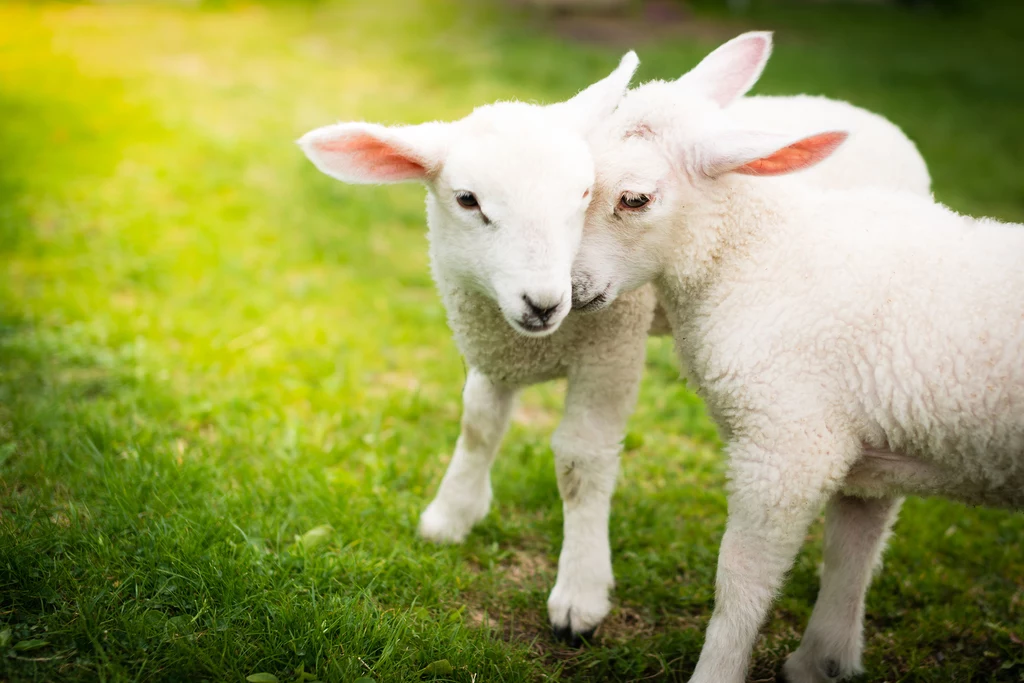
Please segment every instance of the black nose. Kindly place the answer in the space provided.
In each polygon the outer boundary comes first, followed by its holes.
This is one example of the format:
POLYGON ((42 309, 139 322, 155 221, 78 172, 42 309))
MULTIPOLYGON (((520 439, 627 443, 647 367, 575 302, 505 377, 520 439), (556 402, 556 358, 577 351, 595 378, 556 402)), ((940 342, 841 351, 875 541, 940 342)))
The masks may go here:
POLYGON ((529 296, 524 294, 523 299, 529 309, 531 314, 537 318, 543 323, 546 323, 559 307, 561 303, 557 303, 552 306, 544 307, 535 303, 529 296))

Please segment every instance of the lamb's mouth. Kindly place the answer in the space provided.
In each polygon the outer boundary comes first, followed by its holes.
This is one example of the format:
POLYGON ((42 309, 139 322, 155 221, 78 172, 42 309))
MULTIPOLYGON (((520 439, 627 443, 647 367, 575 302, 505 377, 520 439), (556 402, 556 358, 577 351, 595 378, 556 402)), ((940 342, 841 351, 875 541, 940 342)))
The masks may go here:
POLYGON ((587 312, 598 310, 604 307, 607 303, 610 286, 586 301, 582 301, 574 297, 572 303, 572 311, 587 312))
POLYGON ((558 328, 558 323, 529 323, 520 319, 519 321, 512 321, 512 327, 523 336, 530 337, 544 337, 554 332, 558 328))

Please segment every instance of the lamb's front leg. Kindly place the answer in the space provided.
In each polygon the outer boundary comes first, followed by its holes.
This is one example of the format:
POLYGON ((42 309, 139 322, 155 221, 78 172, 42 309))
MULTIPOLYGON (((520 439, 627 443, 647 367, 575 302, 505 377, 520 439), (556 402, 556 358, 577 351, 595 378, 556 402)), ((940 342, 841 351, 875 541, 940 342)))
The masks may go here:
POLYGON ((827 435, 817 434, 797 440, 770 438, 765 441, 786 447, 786 454, 745 443, 730 443, 730 489, 727 525, 720 548, 716 581, 715 607, 705 635, 705 643, 690 683, 742 683, 745 679, 751 653, 760 627, 803 541, 807 529, 829 493, 837 486, 845 470, 844 457, 837 451, 820 448, 827 435))
POLYGON ((563 503, 564 534, 557 579, 548 601, 549 616, 556 636, 575 647, 591 636, 610 609, 609 594, 614 585, 608 530, 610 506, 618 471, 619 455, 627 421, 635 403, 642 367, 642 354, 640 360, 630 359, 616 367, 587 367, 570 373, 564 417, 552 440, 558 484, 563 503))
POLYGON ((785 678, 792 683, 828 683, 860 672, 863 643, 864 599, 873 571, 879 564, 886 540, 903 499, 895 498, 866 499, 836 494, 827 507, 824 546, 824 567, 819 595, 799 648, 789 657, 784 667, 785 678))
POLYGON ((491 500, 490 469, 508 425, 516 390, 493 382, 477 370, 470 369, 463 392, 463 412, 461 427, 454 454, 436 496, 421 516, 418 533, 424 538, 438 542, 462 542, 473 525, 487 514, 491 500))

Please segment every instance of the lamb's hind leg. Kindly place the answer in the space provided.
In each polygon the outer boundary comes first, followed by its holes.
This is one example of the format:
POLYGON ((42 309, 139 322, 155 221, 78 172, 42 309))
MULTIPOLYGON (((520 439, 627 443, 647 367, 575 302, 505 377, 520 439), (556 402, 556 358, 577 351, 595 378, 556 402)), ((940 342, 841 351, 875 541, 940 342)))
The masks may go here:
POLYGON ((419 525, 419 535, 431 541, 455 543, 463 541, 471 528, 487 514, 491 500, 490 469, 508 425, 515 394, 515 389, 494 383, 477 370, 471 368, 463 392, 463 412, 460 435, 457 441, 455 451, 435 498, 422 514, 419 525))
POLYGON ((838 494, 831 500, 827 509, 824 548, 824 567, 819 595, 800 646, 788 659, 783 672, 790 683, 825 683, 841 679, 861 671, 861 657, 863 642, 864 599, 874 569, 878 566, 892 525, 903 499, 895 498, 859 498, 838 494))
POLYGON ((564 417, 552 440, 558 484, 563 502, 564 535, 556 582, 548 601, 549 616, 556 636, 576 646, 591 635, 610 610, 609 594, 614 585, 608 531, 610 505, 618 470, 620 449, 628 418, 634 406, 642 369, 644 340, 640 339, 634 350, 640 357, 623 352, 614 364, 596 364, 570 372, 564 417))

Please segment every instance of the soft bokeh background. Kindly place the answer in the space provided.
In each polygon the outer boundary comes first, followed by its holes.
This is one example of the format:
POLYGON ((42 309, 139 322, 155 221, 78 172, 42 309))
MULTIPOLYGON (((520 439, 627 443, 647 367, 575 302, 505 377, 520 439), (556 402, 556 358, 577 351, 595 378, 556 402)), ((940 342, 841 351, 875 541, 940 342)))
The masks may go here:
MULTIPOLYGON (((289 680, 687 680, 712 606, 715 559, 726 513, 719 444, 698 400, 678 381, 669 341, 652 339, 644 389, 626 444, 611 530, 618 584, 614 611, 592 647, 575 652, 553 642, 544 613, 561 539, 561 513, 547 440, 560 414, 560 384, 527 391, 495 470, 495 507, 463 547, 439 548, 417 541, 414 523, 439 482, 457 434, 463 365, 448 333, 427 265, 422 188, 346 187, 317 173, 292 143, 309 128, 348 118, 404 123, 463 117, 475 105, 502 98, 556 102, 608 72, 628 47, 641 54, 640 80, 677 77, 719 43, 748 28, 775 28, 777 48, 757 93, 824 93, 879 111, 906 128, 931 164, 937 197, 958 210, 1024 222, 1024 10, 1016 0, 840 4, 823 2, 647 2, 595 16, 501 0, 330 0, 308 3, 2 3, 0 18, 0 680, 240 681, 257 672, 289 680)), ((1024 518, 1017 514, 914 499, 906 506, 884 568, 868 596, 866 681, 1024 681, 1024 518)), ((757 648, 752 680, 770 681, 802 632, 817 590, 820 527, 815 528, 757 648)))

